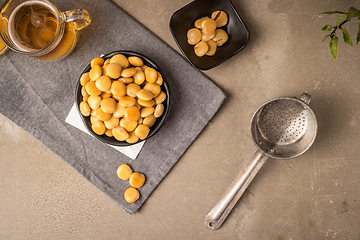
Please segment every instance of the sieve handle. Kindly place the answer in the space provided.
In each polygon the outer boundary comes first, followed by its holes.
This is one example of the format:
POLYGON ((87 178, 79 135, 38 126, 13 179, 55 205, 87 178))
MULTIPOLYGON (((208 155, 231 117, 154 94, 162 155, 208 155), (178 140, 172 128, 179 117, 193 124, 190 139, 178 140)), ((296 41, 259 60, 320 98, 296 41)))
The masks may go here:
POLYGON ((212 209, 206 217, 205 220, 205 224, 209 229, 214 230, 219 228, 225 220, 237 202, 251 182, 260 169, 268 158, 264 154, 257 150, 251 159, 244 167, 230 185, 224 194, 218 202, 212 209))
POLYGON ((311 95, 310 95, 306 93, 302 93, 300 100, 304 102, 305 102, 308 106, 311 100, 311 95))

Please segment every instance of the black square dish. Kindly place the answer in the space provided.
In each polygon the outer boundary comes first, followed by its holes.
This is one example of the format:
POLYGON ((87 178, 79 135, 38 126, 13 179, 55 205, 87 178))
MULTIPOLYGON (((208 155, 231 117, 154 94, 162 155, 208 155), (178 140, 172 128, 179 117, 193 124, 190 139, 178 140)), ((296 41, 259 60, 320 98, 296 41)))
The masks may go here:
POLYGON ((201 70, 208 70, 224 62, 239 52, 247 45, 249 38, 249 32, 230 0, 195 0, 177 11, 172 15, 169 26, 172 34, 177 44, 184 55, 193 66, 201 70), (189 44, 187 41, 187 34, 188 30, 194 27, 195 21, 203 17, 211 17, 211 14, 217 10, 221 10, 226 12, 229 20, 227 24, 221 28, 226 31, 229 37, 228 41, 217 49, 215 55, 211 56, 206 56, 199 57, 194 54, 194 46, 189 44))

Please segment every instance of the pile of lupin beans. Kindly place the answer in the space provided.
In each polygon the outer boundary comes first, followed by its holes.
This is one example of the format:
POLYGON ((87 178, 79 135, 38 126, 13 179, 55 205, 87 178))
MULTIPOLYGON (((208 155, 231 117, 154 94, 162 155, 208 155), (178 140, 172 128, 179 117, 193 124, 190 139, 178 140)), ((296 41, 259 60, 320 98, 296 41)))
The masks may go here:
POLYGON ((129 143, 136 143, 140 139, 144 139, 148 136, 150 129, 164 112, 164 107, 163 103, 166 98, 166 94, 161 88, 163 81, 162 75, 156 69, 144 65, 143 61, 140 57, 134 56, 127 57, 122 54, 117 54, 106 60, 100 57, 94 58, 91 62, 91 69, 80 77, 81 91, 83 98, 79 106, 81 112, 83 116, 90 116, 90 120, 92 129, 96 134, 112 137, 119 141, 125 141, 129 143))
POLYGON ((142 187, 145 182, 145 176, 142 174, 137 172, 133 172, 130 166, 126 164, 123 164, 118 167, 117 171, 117 175, 120 179, 125 180, 129 180, 130 187, 124 192, 124 198, 127 202, 132 203, 136 201, 137 201, 140 196, 140 194, 138 188, 142 187))
POLYGON ((228 18, 227 13, 221 10, 217 10, 211 14, 211 18, 205 17, 199 19, 195 21, 195 28, 191 28, 187 33, 187 40, 190 45, 194 45, 194 51, 197 56, 201 57, 205 55, 209 56, 213 56, 216 52, 218 47, 222 46, 228 39, 228 35, 226 31, 220 28, 224 26, 228 23, 228 18))

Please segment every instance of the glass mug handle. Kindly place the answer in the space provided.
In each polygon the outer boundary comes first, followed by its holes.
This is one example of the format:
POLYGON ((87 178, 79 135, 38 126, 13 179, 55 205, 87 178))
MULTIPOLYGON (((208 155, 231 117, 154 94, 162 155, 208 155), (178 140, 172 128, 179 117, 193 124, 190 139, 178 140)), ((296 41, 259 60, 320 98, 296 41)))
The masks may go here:
POLYGON ((90 24, 91 22, 90 16, 88 12, 85 10, 79 9, 75 9, 77 10, 72 10, 66 11, 62 13, 63 20, 64 22, 68 22, 73 21, 75 26, 76 31, 77 30, 80 30, 84 28, 90 24))

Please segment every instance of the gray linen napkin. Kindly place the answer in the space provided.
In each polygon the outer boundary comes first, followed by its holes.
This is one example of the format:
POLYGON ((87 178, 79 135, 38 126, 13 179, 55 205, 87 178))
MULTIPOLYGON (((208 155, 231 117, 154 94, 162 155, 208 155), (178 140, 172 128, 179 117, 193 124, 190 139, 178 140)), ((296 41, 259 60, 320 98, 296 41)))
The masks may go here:
POLYGON ((111 1, 102 1, 101 6, 97 0, 84 0, 72 1, 52 0, 62 11, 79 8, 86 9, 91 15, 92 23, 82 31, 78 44, 72 54, 65 59, 57 62, 46 62, 9 51, 0 57, 0 112, 33 136, 75 169, 83 176, 117 203, 128 213, 133 214, 137 211, 198 135, 217 111, 225 99, 224 93, 199 71, 191 67, 185 59, 111 1), (75 99, 75 87, 82 71, 93 58, 117 50, 127 50, 139 52, 149 57, 158 64, 168 82, 171 92, 171 111, 163 128, 153 137, 146 142, 135 161, 130 158, 66 123, 65 119, 74 103, 75 99), (141 196, 135 203, 129 204, 123 199, 123 193, 129 186, 128 182, 120 180, 116 174, 117 167, 125 162, 135 171, 143 173, 146 177, 146 184, 139 189, 141 196))

